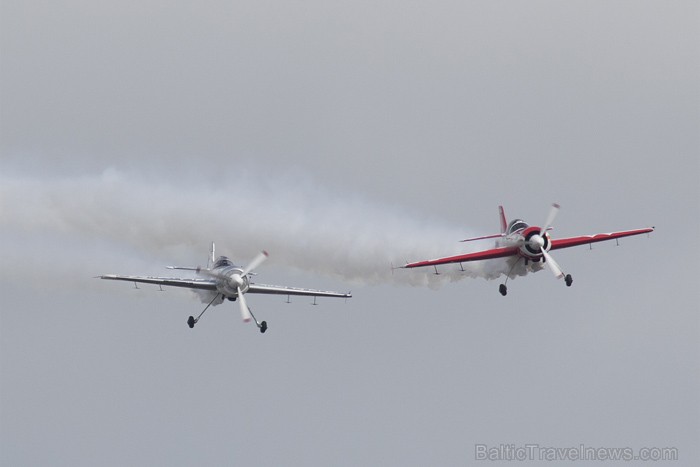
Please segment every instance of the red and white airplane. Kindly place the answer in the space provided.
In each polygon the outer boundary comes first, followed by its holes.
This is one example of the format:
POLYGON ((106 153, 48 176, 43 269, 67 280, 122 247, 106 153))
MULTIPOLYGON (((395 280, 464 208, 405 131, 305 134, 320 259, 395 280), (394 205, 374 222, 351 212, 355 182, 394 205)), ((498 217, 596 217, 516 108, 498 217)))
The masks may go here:
POLYGON ((526 268, 529 264, 534 272, 542 268, 540 261, 547 265, 557 279, 564 278, 566 285, 571 286, 573 280, 570 274, 565 274, 548 252, 554 250, 648 233, 654 231, 654 227, 557 239, 551 239, 549 232, 560 207, 558 204, 553 204, 546 220, 542 227, 530 226, 521 219, 517 219, 507 222, 503 206, 499 206, 501 229, 499 234, 490 235, 466 239, 461 242, 496 238, 495 248, 471 253, 405 264, 402 268, 412 268, 434 266, 436 275, 438 265, 512 257, 512 264, 504 283, 499 286, 500 293, 505 296, 507 292, 507 281, 513 269, 520 261, 524 261, 526 268), (540 264, 539 268, 533 267, 540 264))

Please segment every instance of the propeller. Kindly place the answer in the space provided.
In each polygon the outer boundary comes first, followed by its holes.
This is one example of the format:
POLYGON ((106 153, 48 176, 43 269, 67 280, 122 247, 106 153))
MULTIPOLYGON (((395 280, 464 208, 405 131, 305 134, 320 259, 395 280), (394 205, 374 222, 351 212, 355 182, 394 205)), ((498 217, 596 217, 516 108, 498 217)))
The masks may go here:
MULTIPOLYGON (((244 267, 240 275, 234 275, 229 279, 239 281, 240 285, 241 278, 247 275, 265 261, 269 254, 263 250, 257 256, 252 259, 248 265, 244 267)), ((239 284, 237 288, 239 307, 240 305, 241 316, 244 322, 249 322, 252 317, 250 310, 247 305, 244 293, 239 284)))
POLYGON ((543 236, 551 226, 560 208, 560 204, 553 203, 549 213, 546 221, 540 231, 540 236, 543 236))
POLYGON ((248 307, 242 287, 246 282, 245 276, 249 274, 262 263, 267 259, 268 255, 267 251, 261 251, 258 255, 251 260, 249 264, 240 270, 240 272, 236 271, 232 274, 226 274, 209 269, 202 269, 198 271, 201 274, 220 279, 226 280, 229 287, 237 289, 237 296, 239 303, 242 318, 245 323, 252 319, 252 315, 248 307))
POLYGON ((246 275, 256 268, 266 260, 268 256, 267 252, 263 250, 244 268, 243 267, 242 275, 246 275))
POLYGON ((246 302, 245 296, 240 287, 238 287, 238 299, 240 307, 241 315, 244 322, 248 322, 251 320, 252 316, 246 302))
POLYGON ((547 265, 557 279, 564 277, 564 274, 559 265, 547 251, 545 248, 545 239, 544 237, 546 233, 551 227, 553 222, 557 215, 560 208, 560 204, 553 203, 548 214, 548 216, 539 233, 531 236, 528 242, 530 247, 540 251, 547 265))
POLYGON ((559 266, 550 254, 542 247, 541 251, 545 259, 547 264, 554 275, 558 279, 564 277, 564 274, 559 266))

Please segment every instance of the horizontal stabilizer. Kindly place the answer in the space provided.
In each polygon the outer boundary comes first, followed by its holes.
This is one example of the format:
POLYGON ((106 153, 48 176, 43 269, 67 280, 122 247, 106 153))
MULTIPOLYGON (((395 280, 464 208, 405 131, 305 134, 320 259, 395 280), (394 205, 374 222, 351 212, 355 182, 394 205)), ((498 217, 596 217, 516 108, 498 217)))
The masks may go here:
POLYGON ((490 235, 477 237, 460 240, 460 242, 466 242, 480 240, 494 238, 498 238, 503 237, 506 235, 504 234, 492 234, 494 235, 490 235))
POLYGON ((186 267, 170 266, 166 266, 167 269, 176 270, 181 270, 196 271, 198 272, 202 270, 202 268, 200 267, 186 267))

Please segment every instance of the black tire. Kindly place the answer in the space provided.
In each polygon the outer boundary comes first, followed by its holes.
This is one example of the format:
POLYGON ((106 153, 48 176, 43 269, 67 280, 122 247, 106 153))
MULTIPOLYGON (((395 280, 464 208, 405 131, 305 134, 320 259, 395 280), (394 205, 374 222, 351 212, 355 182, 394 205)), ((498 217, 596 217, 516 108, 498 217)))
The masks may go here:
POLYGON ((193 328, 196 322, 193 316, 190 316, 187 321, 188 326, 191 328, 193 328))
POLYGON ((500 284, 499 287, 499 291, 503 297, 507 295, 507 288, 505 284, 500 284))
POLYGON ((261 324, 260 331, 261 333, 265 333, 268 327, 266 321, 262 321, 261 324))
POLYGON ((568 273, 565 277, 565 282, 567 286, 568 287, 570 287, 572 285, 573 281, 572 276, 569 274, 568 273))

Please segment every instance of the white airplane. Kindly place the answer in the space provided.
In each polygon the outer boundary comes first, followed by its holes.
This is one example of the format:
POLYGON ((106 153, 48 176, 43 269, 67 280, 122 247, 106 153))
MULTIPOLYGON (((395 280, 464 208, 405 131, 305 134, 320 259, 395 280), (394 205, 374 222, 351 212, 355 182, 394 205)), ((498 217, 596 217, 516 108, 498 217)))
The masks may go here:
POLYGON ((211 259, 212 268, 190 267, 177 267, 169 266, 168 269, 193 271, 198 275, 207 277, 194 279, 180 278, 110 275, 97 276, 102 279, 127 281, 137 283, 155 284, 161 286, 172 286, 188 288, 197 292, 204 298, 212 297, 208 304, 197 318, 189 316, 187 323, 191 329, 199 321, 206 310, 212 305, 222 304, 225 299, 239 302, 241 315, 244 322, 248 322, 253 319, 261 333, 265 333, 268 327, 266 321, 259 322, 252 313, 245 298, 245 293, 287 295, 289 300, 290 295, 314 297, 314 306, 318 297, 330 297, 351 298, 352 294, 273 285, 257 284, 249 281, 249 276, 256 274, 251 272, 269 257, 267 251, 261 251, 246 267, 238 267, 224 255, 215 259, 215 247, 212 242, 211 259))
POLYGON ((468 262, 501 258, 509 258, 511 267, 506 277, 505 282, 499 286, 499 291, 504 297, 507 293, 507 281, 516 265, 522 260, 531 271, 540 271, 545 263, 557 279, 564 278, 566 285, 571 287, 573 280, 570 274, 565 274, 549 253, 550 250, 554 250, 648 233, 654 231, 654 227, 557 239, 551 239, 549 232, 560 207, 558 204, 553 204, 546 220, 542 227, 531 226, 520 219, 515 219, 508 223, 502 206, 499 206, 501 233, 467 239, 463 242, 495 238, 495 248, 476 252, 435 259, 409 263, 405 264, 402 268, 412 268, 432 266, 438 275, 437 265, 468 262))

